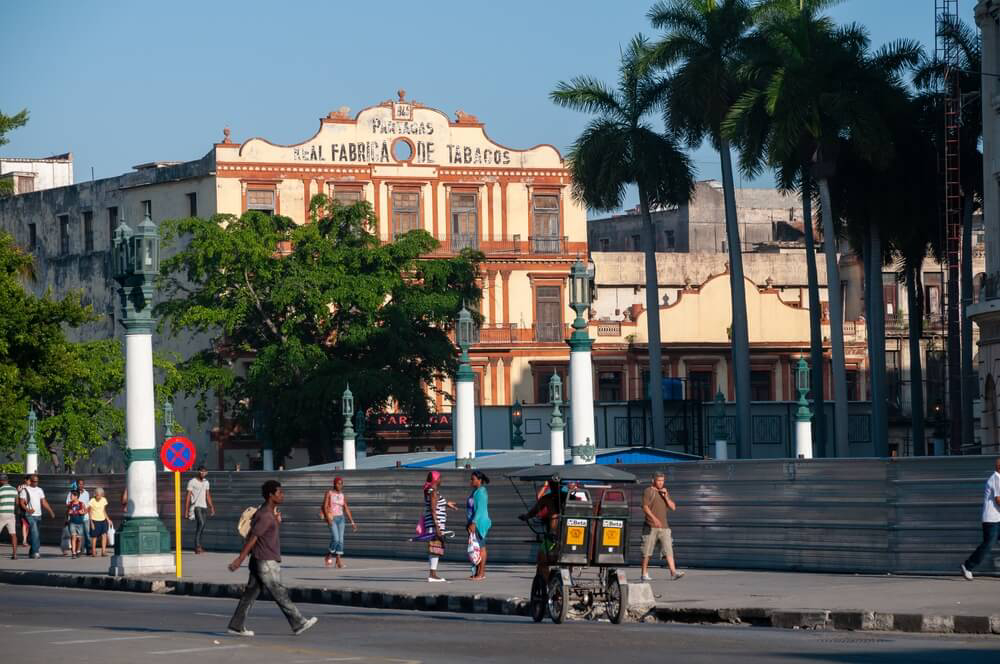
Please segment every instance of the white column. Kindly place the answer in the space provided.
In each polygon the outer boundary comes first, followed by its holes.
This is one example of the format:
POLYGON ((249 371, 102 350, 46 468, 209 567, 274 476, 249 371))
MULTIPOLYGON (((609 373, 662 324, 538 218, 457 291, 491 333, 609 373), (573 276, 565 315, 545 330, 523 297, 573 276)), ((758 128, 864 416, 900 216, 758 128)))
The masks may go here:
POLYGON ((37 452, 28 452, 26 456, 25 469, 25 473, 29 475, 37 473, 38 469, 38 456, 37 452))
POLYGON ((454 412, 454 447, 457 465, 459 460, 471 459, 475 457, 474 389, 474 384, 472 380, 464 380, 460 379, 455 382, 456 388, 456 400, 454 412))
POLYGON ((565 465, 564 435, 564 431, 561 427, 557 429, 551 429, 550 438, 550 465, 565 465))
POLYGON ((810 420, 800 420, 796 422, 796 457, 799 458, 809 459, 813 458, 812 429, 810 420))
POLYGON ((356 448, 355 443, 356 439, 354 435, 350 435, 343 438, 343 470, 356 470, 356 448))
POLYGON ((715 440, 715 460, 727 460, 728 456, 728 442, 725 438, 715 440))
MULTIPOLYGON (((127 447, 130 452, 138 450, 156 450, 152 350, 152 336, 148 334, 125 334, 126 354, 126 429, 127 447)), ((127 472, 128 506, 127 517, 157 517, 156 462, 151 460, 134 460, 129 464, 127 472)))
MULTIPOLYGON (((596 438, 594 424, 593 391, 593 381, 590 348, 586 350, 571 350, 570 357, 570 387, 571 425, 570 440, 571 450, 581 446, 596 446, 596 438)), ((573 453, 572 458, 572 464, 591 464, 596 461, 592 455, 588 460, 580 454, 573 453)))

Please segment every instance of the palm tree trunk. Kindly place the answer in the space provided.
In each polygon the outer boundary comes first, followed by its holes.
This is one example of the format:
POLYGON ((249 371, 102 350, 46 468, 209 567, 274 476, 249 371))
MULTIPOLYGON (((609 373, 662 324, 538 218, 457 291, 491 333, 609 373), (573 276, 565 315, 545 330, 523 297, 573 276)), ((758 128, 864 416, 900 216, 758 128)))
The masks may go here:
MULTIPOLYGON (((975 444, 975 437, 973 426, 973 401, 978 395, 978 379, 973 370, 973 360, 972 323, 966 315, 967 308, 972 302, 973 289, 972 280, 972 222, 974 202, 972 195, 965 195, 963 214, 961 267, 961 343, 962 407, 961 414, 962 440, 969 445, 975 444)), ((971 451, 978 454, 982 451, 977 448, 971 451)))
POLYGON ((811 395, 813 402, 813 411, 812 434, 816 456, 821 457, 826 456, 826 417, 824 405, 824 364, 823 341, 821 326, 821 307, 819 295, 818 276, 812 218, 812 197, 811 180, 808 175, 808 169, 804 167, 801 176, 803 218, 805 237, 808 297, 810 320, 811 395))
POLYGON ((667 444, 663 404, 661 345, 659 306, 658 279, 655 251, 655 239, 653 225, 650 213, 648 199, 644 188, 640 185, 639 190, 640 206, 643 219, 644 241, 644 259, 646 291, 647 326, 649 369, 649 381, 648 392, 651 404, 651 419, 654 448, 665 448, 667 444))
POLYGON ((742 259, 742 248, 739 232, 730 146, 728 140, 722 138, 720 147, 730 279, 732 314, 732 366, 737 416, 737 451, 739 458, 752 458, 751 420, 750 365, 745 287, 742 259))
POLYGON ((827 270, 830 324, 834 409, 834 430, 835 454, 839 457, 849 457, 847 395, 845 357, 843 335, 843 307, 837 249, 837 242, 832 215, 832 201, 828 179, 823 177, 818 180, 821 198, 821 221, 823 229, 825 258, 827 270))
POLYGON ((919 267, 915 268, 907 265, 905 269, 908 309, 909 362, 910 376, 911 427, 914 455, 923 456, 927 455, 924 425, 924 399, 921 344, 923 321, 922 290, 919 281, 919 267))
POLYGON ((875 457, 888 457, 888 420, 885 355, 885 309, 882 285, 882 253, 880 231, 877 223, 870 223, 867 227, 868 243, 865 263, 868 273, 866 280, 868 291, 866 298, 869 308, 868 327, 870 331, 869 354, 869 366, 872 388, 872 435, 875 457))

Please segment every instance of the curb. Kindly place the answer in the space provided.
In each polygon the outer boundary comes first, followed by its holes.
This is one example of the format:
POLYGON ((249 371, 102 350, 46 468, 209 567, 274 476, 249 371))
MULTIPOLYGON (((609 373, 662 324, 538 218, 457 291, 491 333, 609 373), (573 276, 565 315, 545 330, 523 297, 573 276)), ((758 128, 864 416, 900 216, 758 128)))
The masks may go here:
POLYGON ((718 609, 671 607, 657 606, 651 613, 652 619, 661 622, 711 624, 739 624, 794 629, 865 631, 888 631, 942 634, 1000 634, 1000 614, 984 616, 890 613, 855 610, 851 611, 791 610, 753 608, 718 609))
MULTIPOLYGON (((886 613, 870 611, 785 610, 758 608, 726 608, 670 607, 661 605, 654 608, 641 620, 645 622, 746 625, 793 629, 914 632, 940 634, 1000 634, 1000 614, 985 616, 886 613)), ((294 602, 352 606, 366 608, 522 616, 529 616, 527 599, 518 597, 504 597, 475 594, 415 594, 374 591, 346 588, 290 587, 289 592, 294 602)), ((46 586, 148 593, 170 593, 189 596, 239 598, 243 591, 243 584, 231 584, 27 571, 0 571, 0 584, 46 586)))

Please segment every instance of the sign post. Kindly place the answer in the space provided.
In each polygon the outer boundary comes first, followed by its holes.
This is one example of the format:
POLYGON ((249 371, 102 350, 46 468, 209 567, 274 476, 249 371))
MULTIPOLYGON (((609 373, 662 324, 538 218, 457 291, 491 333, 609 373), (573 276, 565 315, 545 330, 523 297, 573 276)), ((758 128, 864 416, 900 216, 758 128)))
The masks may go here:
POLYGON ((161 448, 160 457, 166 469, 173 472, 174 478, 175 540, 175 563, 177 579, 182 576, 181 517, 181 501, 180 474, 188 470, 193 466, 196 456, 195 446, 191 440, 182 436, 174 436, 166 440, 161 448))

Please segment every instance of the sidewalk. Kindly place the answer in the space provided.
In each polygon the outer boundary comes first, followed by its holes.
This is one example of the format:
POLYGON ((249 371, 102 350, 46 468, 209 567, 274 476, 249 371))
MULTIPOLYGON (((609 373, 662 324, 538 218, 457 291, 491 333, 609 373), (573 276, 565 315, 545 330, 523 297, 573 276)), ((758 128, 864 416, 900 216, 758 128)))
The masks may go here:
MULTIPOLYGON (((789 627, 901 630, 906 631, 1000 633, 1000 578, 983 577, 969 583, 958 575, 947 577, 841 575, 690 569, 682 580, 670 581, 665 568, 653 569, 652 589, 657 604, 651 616, 664 621, 745 623, 789 627)), ((439 571, 450 583, 426 583, 426 561, 364 558, 347 558, 345 569, 324 568, 322 557, 284 556, 282 578, 297 600, 380 607, 516 614, 527 614, 524 599, 528 596, 534 569, 531 565, 489 565, 485 582, 470 582, 468 565, 443 562, 439 571)), ((240 591, 247 575, 245 568, 231 574, 226 567, 235 553, 183 554, 183 580, 172 576, 148 577, 140 584, 107 577, 109 558, 64 558, 55 548, 43 547, 43 558, 11 560, 4 546, 0 567, 0 582, 42 585, 63 585, 231 597, 240 591)), ((638 581, 638 568, 628 570, 630 581, 638 581)))

